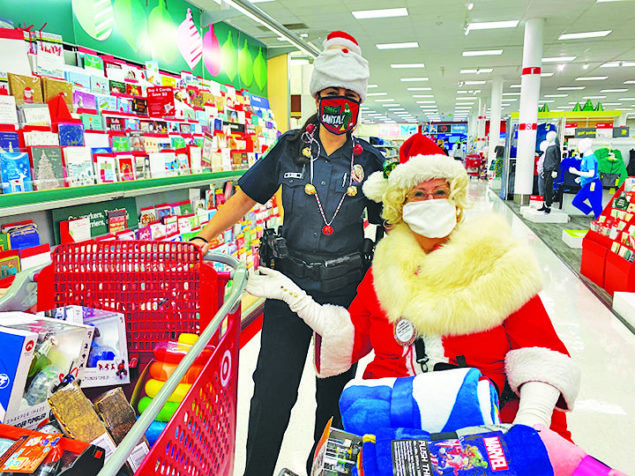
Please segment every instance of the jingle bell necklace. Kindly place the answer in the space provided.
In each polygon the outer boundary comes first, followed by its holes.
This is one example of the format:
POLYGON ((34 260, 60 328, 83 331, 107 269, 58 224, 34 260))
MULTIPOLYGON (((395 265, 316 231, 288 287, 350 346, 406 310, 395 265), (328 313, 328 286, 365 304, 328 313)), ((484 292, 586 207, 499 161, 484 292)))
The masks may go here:
POLYGON ((357 187, 352 185, 354 166, 354 157, 361 154, 363 150, 362 146, 355 143, 355 138, 352 136, 353 144, 353 151, 351 155, 351 160, 349 177, 347 191, 343 193, 338 205, 331 219, 327 221, 316 187, 313 184, 313 162, 319 158, 320 152, 320 143, 314 138, 314 134, 317 128, 314 124, 309 124, 306 131, 303 135, 303 141, 309 144, 301 151, 304 156, 310 160, 310 182, 305 185, 305 194, 315 196, 317 204, 325 225, 322 228, 322 233, 328 236, 332 234, 334 230, 331 225, 337 215, 346 196, 354 197, 357 193, 357 187), (312 145, 314 142, 317 147, 317 154, 315 159, 312 154, 312 145))

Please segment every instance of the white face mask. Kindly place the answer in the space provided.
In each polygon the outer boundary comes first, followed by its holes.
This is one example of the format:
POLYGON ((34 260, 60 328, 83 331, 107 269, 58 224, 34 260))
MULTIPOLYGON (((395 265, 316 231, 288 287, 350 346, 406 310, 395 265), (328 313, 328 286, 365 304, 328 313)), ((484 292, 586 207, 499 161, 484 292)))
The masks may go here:
POLYGON ((457 223, 457 219, 456 206, 447 199, 429 199, 429 200, 410 202, 404 205, 403 210, 403 221, 410 227, 412 231, 422 236, 430 238, 440 238, 448 236, 455 227, 457 223))

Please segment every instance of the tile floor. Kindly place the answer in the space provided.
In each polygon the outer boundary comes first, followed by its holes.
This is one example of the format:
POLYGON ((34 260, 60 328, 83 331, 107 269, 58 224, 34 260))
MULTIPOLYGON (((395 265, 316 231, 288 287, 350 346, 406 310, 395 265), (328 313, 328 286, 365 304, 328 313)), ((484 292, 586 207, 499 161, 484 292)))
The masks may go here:
MULTIPOLYGON (((569 416, 569 424, 575 441, 589 453, 608 464, 629 474, 635 474, 635 353, 635 337, 615 317, 527 226, 493 193, 481 182, 471 181, 470 194, 474 204, 467 216, 485 212, 494 212, 505 216, 512 227, 515 236, 528 240, 543 268, 545 283, 541 296, 559 334, 582 370, 582 385, 575 409, 569 416)), ((312 362, 310 357, 306 364, 297 404, 294 408, 279 458, 276 474, 282 467, 286 467, 304 476, 304 463, 311 444, 315 402, 314 397, 315 387, 312 362)), ((238 418, 235 475, 241 476, 244 468, 249 403, 253 390, 251 375, 255 367, 259 346, 259 334, 240 352, 238 418)), ((363 369, 366 363, 362 362, 359 367, 363 369)))

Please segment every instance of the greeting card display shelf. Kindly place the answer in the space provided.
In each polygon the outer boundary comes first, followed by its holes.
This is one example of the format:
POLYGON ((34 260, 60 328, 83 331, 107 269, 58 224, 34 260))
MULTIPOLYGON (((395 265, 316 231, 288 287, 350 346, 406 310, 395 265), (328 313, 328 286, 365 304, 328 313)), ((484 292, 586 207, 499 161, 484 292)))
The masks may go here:
POLYGON ((616 292, 635 292, 635 178, 629 177, 617 191, 598 219, 591 222, 591 228, 583 240, 582 246, 581 273, 606 290, 612 295, 616 292))
POLYGON ((146 179, 94 185, 0 195, 0 218, 9 216, 35 212, 88 203, 95 203, 119 198, 139 196, 192 187, 204 186, 214 181, 226 181, 236 179, 244 174, 245 170, 196 174, 181 176, 146 179))

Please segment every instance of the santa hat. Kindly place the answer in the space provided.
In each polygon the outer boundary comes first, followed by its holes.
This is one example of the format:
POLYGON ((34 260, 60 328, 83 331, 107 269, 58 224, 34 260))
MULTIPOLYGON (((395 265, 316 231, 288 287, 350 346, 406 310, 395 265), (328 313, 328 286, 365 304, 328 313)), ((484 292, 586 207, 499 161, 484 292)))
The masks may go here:
POLYGON ((340 87, 352 90, 360 95, 362 103, 365 99, 369 76, 368 62, 362 56, 361 48, 354 37, 347 33, 340 31, 336 31, 329 34, 323 44, 324 50, 315 60, 310 85, 310 92, 314 97, 321 91, 329 87, 340 87))
POLYGON ((399 162, 387 162, 383 172, 374 172, 363 185, 363 191, 366 196, 376 202, 381 202, 385 200, 385 194, 392 189, 397 188, 407 190, 424 181, 436 178, 446 178, 451 185, 458 180, 462 188, 467 186, 468 177, 466 171, 461 162, 445 155, 438 145, 422 134, 417 133, 406 140, 401 147, 399 153, 399 162))

